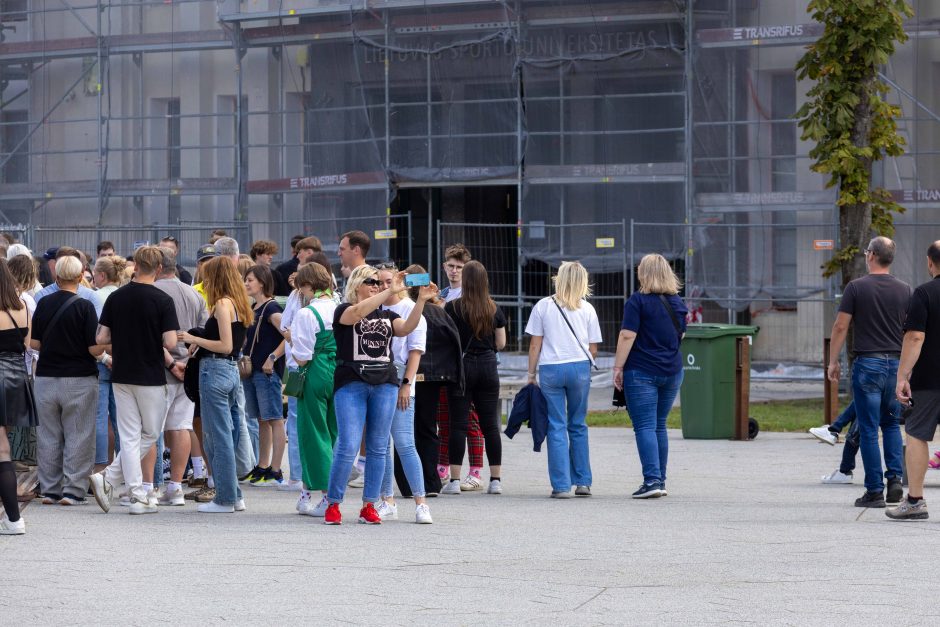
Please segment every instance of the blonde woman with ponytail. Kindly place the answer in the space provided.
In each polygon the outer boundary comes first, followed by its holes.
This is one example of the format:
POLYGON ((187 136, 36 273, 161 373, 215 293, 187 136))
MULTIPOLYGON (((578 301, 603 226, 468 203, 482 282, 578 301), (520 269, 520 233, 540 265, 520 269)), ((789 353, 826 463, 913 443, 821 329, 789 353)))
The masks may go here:
POLYGON ((576 486, 575 495, 590 496, 592 481, 589 455, 588 428, 585 421, 591 382, 591 370, 598 346, 602 339, 598 316, 593 306, 586 300, 591 294, 587 271, 579 262, 562 262, 555 280, 556 293, 539 301, 533 309, 525 330, 530 337, 528 383, 536 383, 536 366, 540 388, 547 402, 549 423, 547 438, 549 476, 552 487, 551 498, 570 498, 572 485, 576 486))

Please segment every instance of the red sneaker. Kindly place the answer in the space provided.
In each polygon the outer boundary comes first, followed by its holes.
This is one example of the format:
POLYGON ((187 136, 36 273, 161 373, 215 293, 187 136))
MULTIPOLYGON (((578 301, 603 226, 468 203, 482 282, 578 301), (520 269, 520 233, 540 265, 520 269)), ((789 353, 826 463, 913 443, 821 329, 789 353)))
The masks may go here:
POLYGON ((366 524, 381 524, 381 520, 372 503, 367 503, 361 510, 359 516, 359 523, 366 524))
POLYGON ((338 503, 330 503, 325 513, 324 520, 324 524, 329 525, 342 525, 342 516, 339 505, 338 503))

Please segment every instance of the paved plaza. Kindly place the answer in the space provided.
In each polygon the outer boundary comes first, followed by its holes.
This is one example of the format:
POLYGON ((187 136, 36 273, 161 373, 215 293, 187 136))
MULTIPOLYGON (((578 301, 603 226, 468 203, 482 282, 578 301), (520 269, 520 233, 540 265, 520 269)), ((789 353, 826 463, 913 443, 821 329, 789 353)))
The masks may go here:
POLYGON ((27 536, 0 539, 4 583, 0 597, 0 624, 226 624, 248 625, 364 623, 377 624, 686 624, 745 623, 806 625, 855 624, 928 624, 940 619, 936 565, 940 556, 940 474, 930 475, 927 494, 935 516, 927 522, 901 523, 887 521, 882 510, 857 509, 851 503, 863 490, 859 473, 854 486, 822 486, 817 480, 835 468, 842 447, 830 447, 800 434, 762 434, 753 442, 689 441, 672 431, 668 498, 639 502, 627 498, 641 480, 632 432, 620 427, 591 431, 594 497, 564 501, 549 499, 545 452, 533 453, 527 428, 513 442, 504 438, 503 496, 470 493, 431 500, 434 525, 414 525, 412 501, 400 500, 400 520, 373 527, 355 524, 359 492, 353 489, 343 508, 346 524, 333 528, 294 513, 295 494, 260 488, 246 488, 247 512, 230 515, 198 515, 192 506, 162 509, 155 515, 133 517, 117 506, 106 516, 94 504, 80 508, 31 504, 25 512, 27 536))

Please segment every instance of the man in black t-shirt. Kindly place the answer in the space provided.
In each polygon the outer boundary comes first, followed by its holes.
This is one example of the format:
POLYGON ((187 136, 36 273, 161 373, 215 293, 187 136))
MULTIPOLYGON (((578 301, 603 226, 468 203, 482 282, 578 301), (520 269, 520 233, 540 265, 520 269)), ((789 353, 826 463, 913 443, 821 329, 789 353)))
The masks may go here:
POLYGON ((927 250, 927 268, 932 280, 916 288, 910 302, 904 327, 905 331, 896 387, 897 400, 902 404, 911 406, 905 421, 905 430, 908 436, 906 454, 908 485, 908 497, 896 508, 887 509, 886 513, 889 518, 904 520, 929 518, 923 490, 929 455, 928 442, 932 441, 940 420, 940 241, 935 241, 927 250))
POLYGON ((854 502, 859 507, 885 507, 885 478, 888 485, 887 503, 898 503, 903 496, 902 479, 903 470, 902 445, 899 423, 900 408, 895 397, 895 390, 903 331, 903 324, 910 299, 911 287, 888 273, 895 254, 895 242, 885 237, 875 237, 869 244, 864 256, 870 274, 847 284, 831 335, 831 349, 828 377, 832 382, 840 379, 839 357, 850 323, 854 326, 854 362, 852 376, 852 388, 858 423, 861 451, 865 473, 865 494, 854 502), (883 476, 882 457, 878 442, 879 426, 883 437, 885 471, 883 476))
POLYGON ((111 344, 113 361, 112 382, 116 402, 118 427, 121 435, 121 451, 105 471, 91 475, 91 483, 97 502, 105 512, 109 511, 112 486, 126 484, 129 492, 131 514, 156 513, 158 499, 151 492, 153 486, 144 486, 140 461, 153 446, 163 429, 168 399, 165 371, 175 363, 169 351, 177 347, 177 331, 179 327, 173 299, 153 285, 164 264, 163 253, 156 246, 144 246, 135 251, 135 280, 109 295, 101 315, 97 337, 99 344, 111 344))

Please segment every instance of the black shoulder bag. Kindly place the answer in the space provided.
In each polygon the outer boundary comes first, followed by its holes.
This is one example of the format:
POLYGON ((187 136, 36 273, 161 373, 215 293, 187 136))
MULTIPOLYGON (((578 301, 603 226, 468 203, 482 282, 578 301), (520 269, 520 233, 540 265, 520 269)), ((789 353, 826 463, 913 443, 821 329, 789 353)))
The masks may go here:
POLYGON ((593 358, 581 343, 574 329, 563 310, 553 296, 552 301, 555 304, 575 339, 578 345, 588 358, 592 367, 595 371, 599 370, 593 358))
POLYGON ((659 297, 661 302, 669 314, 670 318, 677 333, 679 337, 680 343, 682 338, 682 333, 681 326, 674 311, 665 295, 659 293, 659 297))
POLYGON ((73 304, 81 298, 76 294, 71 295, 56 312, 46 327, 44 333, 44 338, 49 338, 49 332, 54 328, 55 324, 66 310, 73 304))

